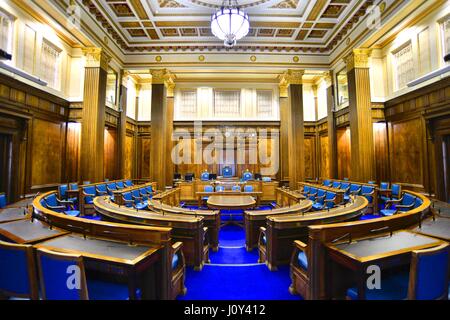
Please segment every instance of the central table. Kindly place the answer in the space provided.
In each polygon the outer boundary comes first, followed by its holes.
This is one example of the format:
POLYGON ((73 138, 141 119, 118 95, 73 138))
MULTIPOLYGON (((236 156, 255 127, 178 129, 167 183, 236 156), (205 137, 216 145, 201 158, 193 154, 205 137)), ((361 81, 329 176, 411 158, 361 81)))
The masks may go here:
POLYGON ((237 209, 247 209, 252 208, 256 206, 256 200, 252 197, 248 195, 211 195, 207 201, 208 208, 228 210, 237 209))
POLYGON ((4 223, 19 220, 23 220, 29 218, 29 215, 26 208, 8 208, 0 210, 0 223, 4 223))

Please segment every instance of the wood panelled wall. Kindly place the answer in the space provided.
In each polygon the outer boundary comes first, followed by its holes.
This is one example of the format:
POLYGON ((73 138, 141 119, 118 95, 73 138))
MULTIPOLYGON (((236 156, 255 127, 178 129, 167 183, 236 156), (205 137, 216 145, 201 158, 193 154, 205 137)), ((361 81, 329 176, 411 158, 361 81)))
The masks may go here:
POLYGON ((65 173, 65 155, 67 126, 66 122, 69 104, 64 100, 29 86, 5 75, 0 75, 0 133, 10 137, 11 141, 12 168, 10 172, 1 172, 2 179, 9 179, 7 190, 10 201, 17 200, 21 195, 54 188, 59 184, 65 173))
POLYGON ((390 177, 392 181, 404 182, 406 187, 433 194, 437 192, 441 199, 450 198, 450 196, 443 193, 444 176, 442 148, 442 139, 450 134, 450 85, 447 78, 387 102, 385 108, 386 120, 388 124, 389 151, 389 159, 390 177))
POLYGON ((344 128, 338 128, 336 132, 337 140, 337 144, 338 178, 341 179, 345 178, 349 178, 351 173, 351 141, 350 130, 349 126, 344 128))

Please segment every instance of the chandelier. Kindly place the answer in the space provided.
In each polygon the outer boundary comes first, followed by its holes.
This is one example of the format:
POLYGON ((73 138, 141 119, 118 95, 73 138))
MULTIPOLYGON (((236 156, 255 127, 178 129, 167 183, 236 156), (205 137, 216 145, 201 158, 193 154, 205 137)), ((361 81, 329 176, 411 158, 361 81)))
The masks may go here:
POLYGON ((236 0, 224 0, 220 9, 216 13, 212 15, 211 22, 211 31, 216 37, 224 41, 224 45, 227 47, 233 47, 236 43, 236 42, 244 37, 248 34, 250 25, 248 15, 244 11, 240 9, 236 0))

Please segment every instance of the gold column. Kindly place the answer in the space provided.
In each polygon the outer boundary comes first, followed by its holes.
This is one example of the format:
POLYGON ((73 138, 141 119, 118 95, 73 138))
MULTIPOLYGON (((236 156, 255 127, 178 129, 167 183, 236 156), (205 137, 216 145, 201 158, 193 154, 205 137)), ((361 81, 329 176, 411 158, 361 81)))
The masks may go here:
POLYGON ((172 138, 173 129, 174 103, 174 92, 176 76, 166 69, 160 69, 156 70, 150 70, 152 77, 152 94, 151 117, 151 154, 150 175, 153 181, 157 181, 159 189, 164 189, 165 186, 172 186, 173 182, 174 163, 171 158, 171 154, 173 145, 172 138))
POLYGON ((101 48, 86 48, 82 50, 86 58, 84 88, 81 141, 80 154, 80 175, 81 181, 87 181, 96 182, 103 181, 104 177, 104 141, 105 119, 106 88, 107 76, 107 71, 110 58, 101 48))
POLYGON ((375 178, 374 144, 373 139, 373 130, 371 106, 371 100, 369 70, 369 61, 370 49, 355 49, 345 59, 347 66, 349 97, 349 116, 351 135, 351 179, 357 181, 366 182, 375 178))

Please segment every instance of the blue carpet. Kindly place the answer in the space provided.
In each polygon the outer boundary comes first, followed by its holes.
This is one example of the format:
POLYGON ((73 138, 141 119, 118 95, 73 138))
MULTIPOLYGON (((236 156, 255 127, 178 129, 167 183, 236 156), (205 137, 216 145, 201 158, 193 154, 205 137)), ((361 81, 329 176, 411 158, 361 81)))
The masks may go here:
POLYGON ((187 269, 186 284, 187 290, 187 294, 178 298, 180 300, 300 300, 300 296, 294 296, 289 293, 288 289, 290 285, 289 270, 289 266, 280 267, 278 272, 272 272, 263 264, 248 266, 225 266, 205 265, 201 272, 194 271, 190 268, 187 269))
POLYGON ((227 248, 219 247, 219 252, 214 252, 210 251, 210 256, 211 264, 253 264, 257 263, 258 259, 258 251, 256 250, 249 252, 246 251, 245 247, 237 248, 227 248))
POLYGON ((245 231, 242 227, 230 224, 225 226, 220 229, 219 236, 219 246, 222 247, 244 247, 245 245, 245 231))
POLYGON ((278 271, 274 272, 270 271, 265 264, 257 264, 258 256, 258 250, 247 252, 245 248, 245 232, 243 228, 235 225, 227 225, 221 228, 219 235, 219 252, 210 251, 210 256, 211 264, 206 264, 201 272, 196 272, 191 268, 187 268, 186 281, 187 295, 177 298, 180 300, 298 300, 302 297, 291 295, 288 290, 291 283, 289 272, 289 266, 281 266, 278 271))

